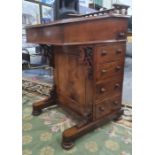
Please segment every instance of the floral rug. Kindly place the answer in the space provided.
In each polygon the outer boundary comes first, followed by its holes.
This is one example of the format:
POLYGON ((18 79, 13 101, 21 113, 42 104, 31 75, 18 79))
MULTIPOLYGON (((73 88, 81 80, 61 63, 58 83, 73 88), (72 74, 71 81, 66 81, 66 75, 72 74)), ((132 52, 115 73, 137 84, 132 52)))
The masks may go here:
POLYGON ((40 116, 36 117, 31 115, 32 109, 32 103, 45 97, 45 96, 33 93, 23 90, 23 140, 23 155, 68 155, 66 154, 81 155, 131 155, 132 149, 132 142, 131 138, 132 136, 132 132, 131 128, 127 127, 128 125, 117 123, 111 122, 93 131, 78 139, 75 143, 75 147, 68 151, 62 149, 60 145, 62 132, 66 129, 74 125, 77 122, 72 118, 64 111, 59 107, 55 107, 51 109, 45 110, 40 116))

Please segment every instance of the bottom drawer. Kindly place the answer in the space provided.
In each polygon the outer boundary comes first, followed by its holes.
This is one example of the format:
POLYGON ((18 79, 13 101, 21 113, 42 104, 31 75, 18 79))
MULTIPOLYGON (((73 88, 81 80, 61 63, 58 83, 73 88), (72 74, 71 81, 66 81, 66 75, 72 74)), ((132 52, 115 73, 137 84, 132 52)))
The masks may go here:
POLYGON ((95 118, 97 119, 102 117, 106 115, 114 110, 120 109, 121 107, 121 95, 113 97, 112 98, 106 99, 105 100, 101 102, 96 104, 95 107, 95 118))

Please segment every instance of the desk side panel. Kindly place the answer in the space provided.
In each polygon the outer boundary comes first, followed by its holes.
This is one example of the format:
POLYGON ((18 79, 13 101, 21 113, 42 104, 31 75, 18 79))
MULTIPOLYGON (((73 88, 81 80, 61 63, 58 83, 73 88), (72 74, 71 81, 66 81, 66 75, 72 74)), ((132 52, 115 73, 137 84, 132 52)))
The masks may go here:
POLYGON ((57 84, 56 82, 57 89, 58 99, 61 104, 70 109, 83 116, 89 109, 87 109, 86 100, 86 83, 87 71, 85 66, 83 62, 83 56, 80 54, 84 54, 79 51, 78 47, 71 47, 73 46, 68 47, 64 46, 66 47, 55 47, 55 60, 57 79, 57 84))

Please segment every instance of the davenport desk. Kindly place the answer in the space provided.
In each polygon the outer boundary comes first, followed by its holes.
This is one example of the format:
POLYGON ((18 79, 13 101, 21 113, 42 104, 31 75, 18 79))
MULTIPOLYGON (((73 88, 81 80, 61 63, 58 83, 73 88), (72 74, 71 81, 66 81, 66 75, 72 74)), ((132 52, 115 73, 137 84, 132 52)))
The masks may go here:
POLYGON ((122 89, 124 66, 124 62, 126 47, 126 42, 128 22, 128 16, 122 15, 111 15, 91 17, 73 18, 55 21, 49 24, 43 24, 26 27, 27 41, 31 43, 36 43, 41 45, 48 53, 51 63, 50 63, 54 69, 54 86, 50 94, 51 95, 42 101, 33 104, 33 115, 38 115, 43 111, 41 110, 55 104, 62 106, 66 110, 70 111, 76 115, 80 116, 80 123, 64 131, 62 137, 62 147, 66 149, 72 148, 75 140, 81 136, 107 122, 113 119, 116 119, 120 117, 122 113, 121 107, 122 93, 122 89))

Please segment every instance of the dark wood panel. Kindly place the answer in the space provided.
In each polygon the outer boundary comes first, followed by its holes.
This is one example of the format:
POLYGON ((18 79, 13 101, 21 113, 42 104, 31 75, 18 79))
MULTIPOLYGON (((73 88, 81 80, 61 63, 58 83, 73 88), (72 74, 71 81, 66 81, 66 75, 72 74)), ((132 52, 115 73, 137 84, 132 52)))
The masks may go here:
POLYGON ((77 102, 69 97, 67 97, 69 96, 63 93, 59 93, 58 91, 57 95, 58 93, 58 102, 61 106, 66 108, 68 110, 74 111, 72 112, 76 114, 79 116, 83 116, 84 118, 86 111, 86 109, 84 105, 79 105, 79 102, 77 102))
MULTIPOLYGON (((67 47, 61 48, 63 47, 57 47, 56 52, 55 58, 56 64, 56 68, 60 68, 56 71, 57 73, 57 90, 58 94, 63 94, 64 97, 66 97, 72 101, 74 101, 78 106, 78 108, 76 107, 70 103, 66 104, 67 107, 70 104, 70 106, 76 111, 78 111, 82 113, 81 108, 85 107, 86 101, 86 71, 85 67, 83 67, 80 61, 79 62, 80 56, 78 50, 78 48, 72 47, 67 47)), ((61 95, 58 97, 61 98, 61 95)), ((64 103, 66 103, 65 100, 64 103)))

